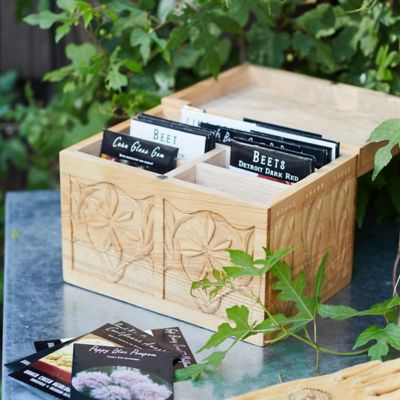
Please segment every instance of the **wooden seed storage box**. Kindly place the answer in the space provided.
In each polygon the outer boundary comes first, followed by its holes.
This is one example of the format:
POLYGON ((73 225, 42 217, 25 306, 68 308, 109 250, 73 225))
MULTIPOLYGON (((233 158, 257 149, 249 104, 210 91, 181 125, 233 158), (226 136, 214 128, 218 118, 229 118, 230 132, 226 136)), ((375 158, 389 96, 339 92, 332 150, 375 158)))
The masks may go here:
MULTIPOLYGON (((225 320, 225 308, 235 304, 247 304, 251 310, 251 319, 263 319, 262 309, 226 289, 210 301, 201 291, 190 297, 191 282, 211 275, 211 266, 218 267, 228 264, 226 248, 242 249, 262 258, 264 245, 272 250, 288 246, 300 247, 286 259, 296 273, 303 271, 311 284, 324 252, 330 251, 326 282, 325 298, 331 297, 351 281, 357 177, 372 169, 376 145, 366 143, 369 133, 382 121, 399 115, 400 99, 380 93, 273 69, 245 65, 223 72, 217 81, 209 79, 163 99, 162 104, 147 112, 179 121, 181 107, 187 105, 239 119, 244 116, 319 133, 341 142, 341 157, 296 184, 285 185, 251 176, 244 176, 229 170, 229 148, 219 147, 193 160, 187 161, 163 176, 137 168, 99 158, 102 133, 98 134, 64 150, 60 153, 63 267, 64 281, 211 329, 225 320)), ((266 304, 276 307, 269 276, 262 279, 243 279, 239 284, 259 294, 266 304)), ((129 132, 130 121, 126 121, 110 129, 120 132, 129 132)), ((260 335, 250 341, 262 346, 264 338, 260 335)))

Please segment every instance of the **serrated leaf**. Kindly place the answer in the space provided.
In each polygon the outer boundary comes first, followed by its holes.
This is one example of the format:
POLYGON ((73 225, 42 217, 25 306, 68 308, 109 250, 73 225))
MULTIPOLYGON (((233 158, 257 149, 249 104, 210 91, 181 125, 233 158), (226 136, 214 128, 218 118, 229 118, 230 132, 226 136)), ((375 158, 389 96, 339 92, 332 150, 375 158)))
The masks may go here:
POLYGON ((282 301, 290 301, 294 302, 299 313, 306 316, 309 320, 313 320, 315 311, 316 304, 315 300, 305 295, 304 292, 306 285, 306 279, 304 273, 300 273, 296 278, 292 279, 290 267, 285 263, 279 261, 271 270, 272 275, 277 278, 277 282, 273 286, 274 289, 279 291, 277 298, 282 301))
POLYGON ((391 312, 393 308, 400 306, 400 296, 396 296, 387 300, 373 305, 368 309, 360 311, 348 306, 340 305, 334 305, 320 304, 318 307, 318 313, 321 317, 325 318, 329 318, 335 320, 343 320, 358 316, 384 316, 391 312))
POLYGON ((120 90, 120 89, 128 84, 128 78, 123 74, 119 71, 121 66, 122 65, 118 63, 114 64, 114 63, 110 65, 107 76, 106 77, 106 84, 109 89, 116 90, 120 90))
POLYGON ((365 345, 372 341, 377 342, 371 346, 368 353, 372 359, 380 359, 384 356, 388 354, 389 346, 390 346, 400 351, 400 327, 394 323, 390 323, 384 328, 382 328, 377 325, 373 325, 365 329, 358 337, 353 348, 356 349, 365 345))
POLYGON ((37 25, 42 29, 47 29, 51 27, 55 22, 62 20, 66 15, 65 13, 56 14, 50 11, 46 10, 36 14, 32 14, 24 18, 25 22, 31 25, 37 25))
POLYGON ((253 266, 253 260, 251 256, 247 253, 241 250, 230 249, 228 252, 230 256, 230 260, 233 265, 248 268, 252 268, 253 266))
POLYGON ((227 309, 226 312, 227 316, 230 321, 234 322, 233 326, 226 322, 219 325, 217 332, 214 333, 203 347, 199 351, 199 352, 210 348, 218 346, 230 337, 233 337, 237 339, 244 339, 251 330, 252 329, 248 322, 249 314, 249 310, 245 305, 240 306, 236 305, 232 307, 227 309))

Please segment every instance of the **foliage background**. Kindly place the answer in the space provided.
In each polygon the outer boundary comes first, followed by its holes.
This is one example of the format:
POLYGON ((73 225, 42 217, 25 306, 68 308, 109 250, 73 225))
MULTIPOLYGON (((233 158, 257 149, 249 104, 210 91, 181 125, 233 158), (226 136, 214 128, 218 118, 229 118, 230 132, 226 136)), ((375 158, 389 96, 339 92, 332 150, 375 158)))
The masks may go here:
MULTIPOLYGON (((16 18, 25 18, 25 22, 43 29, 50 29, 60 46, 65 46, 67 65, 44 76, 44 81, 54 83, 54 95, 45 102, 39 101, 28 82, 23 90, 16 74, 12 71, 0 77, 0 203, 7 189, 56 187, 58 183, 58 154, 59 150, 96 132, 115 121, 157 104, 161 96, 211 75, 217 76, 220 70, 243 62, 247 62, 295 71, 398 95, 400 91, 399 65, 400 21, 398 2, 386 1, 340 0, 336 1, 226 0, 101 0, 97 1, 75 0, 18 0, 16 18), (80 30, 85 39, 83 43, 65 45, 65 38, 71 30, 80 30)), ((400 174, 400 157, 396 157, 372 186, 369 174, 359 180, 358 220, 360 224, 368 205, 374 205, 379 219, 400 214, 400 189, 395 181, 400 174)))

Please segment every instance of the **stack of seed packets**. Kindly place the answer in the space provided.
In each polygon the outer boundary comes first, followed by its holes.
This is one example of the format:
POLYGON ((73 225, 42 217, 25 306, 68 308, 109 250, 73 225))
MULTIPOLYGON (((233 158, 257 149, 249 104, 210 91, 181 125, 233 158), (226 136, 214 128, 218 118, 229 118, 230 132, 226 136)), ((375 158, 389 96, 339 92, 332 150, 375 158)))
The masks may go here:
POLYGON ((325 138, 319 133, 309 132, 256 120, 246 118, 239 120, 213 114, 188 106, 184 106, 181 111, 181 122, 213 132, 215 143, 230 146, 230 169, 246 174, 254 175, 287 184, 294 184, 340 156, 340 143, 325 138))
POLYGON ((89 333, 73 339, 57 339, 34 342, 38 352, 5 365, 13 371, 8 376, 60 399, 85 400, 89 399, 104 400, 173 400, 173 378, 174 370, 196 363, 193 355, 179 327, 160 329, 145 332, 123 321, 106 324, 89 333))

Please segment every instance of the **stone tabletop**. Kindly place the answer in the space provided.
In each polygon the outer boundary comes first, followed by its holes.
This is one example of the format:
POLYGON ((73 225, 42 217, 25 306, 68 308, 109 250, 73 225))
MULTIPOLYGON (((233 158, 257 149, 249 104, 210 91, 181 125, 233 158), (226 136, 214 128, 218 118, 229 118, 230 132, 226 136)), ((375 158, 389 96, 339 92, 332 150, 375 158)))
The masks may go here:
MULTIPOLYGON (((192 350, 196 350, 210 337, 211 331, 63 283, 62 278, 59 195, 58 191, 38 191, 34 192, 10 192, 6 198, 4 332, 3 345, 3 363, 8 362, 34 352, 33 340, 75 336, 88 332, 105 323, 124 320, 142 329, 180 326, 192 350)), ((314 375, 314 351, 305 345, 291 340, 286 341, 266 348, 260 348, 250 344, 240 343, 231 351, 218 373, 211 377, 194 383, 188 381, 175 384, 175 398, 188 400, 203 399, 223 399, 277 383, 281 379, 285 381, 314 375)), ((396 250, 398 227, 394 222, 377 224, 368 220, 364 228, 356 233, 353 283, 336 295, 332 302, 364 308, 391 295, 391 269, 396 250)), ((322 321, 319 330, 320 343, 342 351, 351 349, 355 337, 366 325, 369 320, 355 320, 341 322, 322 321)), ((27 400, 52 398, 7 377, 7 369, 3 368, 2 386, 3 400, 27 400)), ((332 372, 367 360, 366 356, 344 358, 323 354, 320 361, 321 373, 332 372)), ((199 360, 203 359, 203 354, 196 354, 199 360)))

